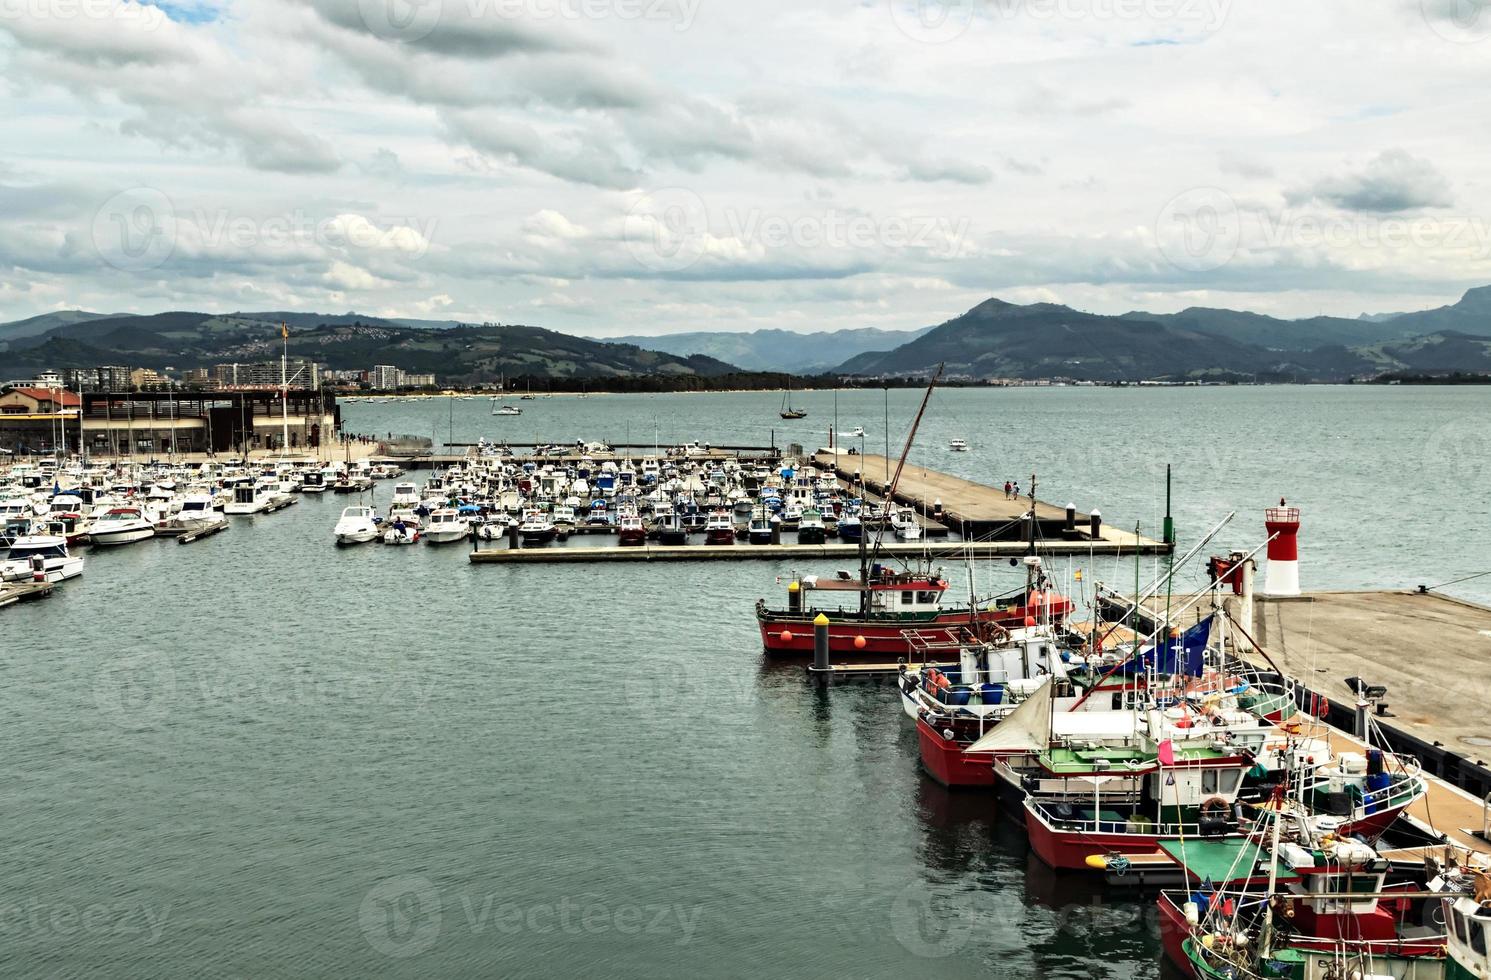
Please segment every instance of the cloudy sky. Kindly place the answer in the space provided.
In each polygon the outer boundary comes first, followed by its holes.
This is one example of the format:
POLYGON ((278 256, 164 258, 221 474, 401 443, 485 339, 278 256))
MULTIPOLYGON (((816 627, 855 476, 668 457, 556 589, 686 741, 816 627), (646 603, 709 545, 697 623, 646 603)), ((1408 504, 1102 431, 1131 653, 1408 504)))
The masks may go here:
POLYGON ((74 307, 106 311, 291 309, 529 323, 598 336, 710 329, 912 327, 939 322, 993 294, 1017 302, 1052 300, 1102 312, 1223 304, 1291 316, 1389 311, 1440 305, 1491 279, 1491 194, 1485 164, 1491 116, 1491 0, 749 0, 160 0, 0 0, 5 135, 0 150, 0 320, 74 307))

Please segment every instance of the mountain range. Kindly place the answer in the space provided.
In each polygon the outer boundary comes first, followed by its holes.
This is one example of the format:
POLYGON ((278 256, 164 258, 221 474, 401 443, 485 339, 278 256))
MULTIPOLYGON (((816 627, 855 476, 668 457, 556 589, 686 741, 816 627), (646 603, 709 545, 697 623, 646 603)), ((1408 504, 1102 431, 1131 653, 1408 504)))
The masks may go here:
POLYGON ((334 369, 365 369, 376 363, 391 363, 409 372, 433 372, 441 382, 476 382, 506 376, 557 379, 606 378, 717 378, 738 373, 734 366, 702 355, 683 357, 624 344, 605 343, 530 326, 412 326, 402 322, 350 313, 341 315, 282 312, 220 314, 180 311, 141 315, 102 315, 70 311, 0 325, 0 367, 7 376, 57 369, 108 364, 186 369, 219 363, 261 361, 277 357, 281 350, 280 323, 290 326, 288 352, 334 369))
POLYGON ((780 329, 762 329, 750 332, 697 332, 649 336, 629 336, 614 338, 612 342, 633 344, 683 356, 699 354, 730 363, 747 370, 774 371, 808 374, 833 371, 848 358, 870 351, 885 351, 912 341, 932 328, 926 327, 917 330, 893 331, 869 328, 803 333, 780 329))
POLYGON ((1491 372, 1491 286, 1469 290, 1458 303, 1430 310, 1358 319, 1326 317, 1291 320, 1226 309, 1193 308, 1172 314, 1133 312, 1117 316, 1086 313, 1058 304, 1015 305, 994 298, 892 350, 859 354, 838 366, 838 374, 870 377, 923 375, 942 362, 951 377, 1030 379, 1059 378, 1094 381, 1239 379, 1336 381, 1397 372, 1491 372))
POLYGON ((289 351, 335 369, 363 369, 382 362, 456 383, 494 380, 500 375, 562 381, 585 379, 657 379, 677 387, 762 386, 781 382, 776 372, 873 378, 925 376, 941 362, 954 379, 1060 379, 1104 381, 1239 379, 1333 381, 1397 374, 1491 373, 1491 286, 1469 290, 1457 303, 1416 312, 1291 320, 1243 311, 1195 307, 1172 313, 1094 314, 1051 303, 1019 305, 992 298, 937 326, 905 331, 864 329, 804 334, 781 330, 626 337, 602 341, 524 325, 466 325, 454 322, 284 311, 215 313, 102 314, 79 310, 58 311, 0 325, 0 374, 13 377, 42 370, 110 364, 179 369, 272 358, 280 352, 279 323, 290 325, 289 351))

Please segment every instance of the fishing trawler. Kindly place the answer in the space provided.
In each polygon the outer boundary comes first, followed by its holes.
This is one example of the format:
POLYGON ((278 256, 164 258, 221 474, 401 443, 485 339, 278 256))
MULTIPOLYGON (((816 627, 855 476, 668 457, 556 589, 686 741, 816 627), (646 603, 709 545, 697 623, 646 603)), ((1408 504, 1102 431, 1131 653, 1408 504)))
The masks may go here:
POLYGON ((831 578, 796 576, 787 584, 787 609, 768 609, 764 600, 757 600, 756 614, 765 652, 778 656, 810 656, 813 648, 813 620, 820 612, 828 616, 830 652, 857 656, 910 657, 914 652, 905 631, 941 627, 966 627, 978 635, 992 627, 1018 627, 1042 621, 1060 625, 1073 608, 1071 600, 1041 585, 984 601, 954 606, 943 605, 950 582, 928 566, 898 572, 877 563, 870 566, 867 578, 859 579, 844 571, 831 578), (858 609, 816 604, 818 594, 857 597, 858 609))

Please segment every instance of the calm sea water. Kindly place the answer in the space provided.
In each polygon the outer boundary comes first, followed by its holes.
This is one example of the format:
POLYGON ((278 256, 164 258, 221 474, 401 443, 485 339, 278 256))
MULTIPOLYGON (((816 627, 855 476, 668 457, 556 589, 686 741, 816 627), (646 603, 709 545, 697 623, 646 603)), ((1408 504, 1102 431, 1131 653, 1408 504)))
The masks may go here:
MULTIPOLYGON (((889 689, 809 690, 799 671, 762 662, 750 605, 790 569, 766 563, 593 567, 471 567, 462 546, 334 549, 329 532, 345 499, 327 494, 275 515, 235 519, 231 532, 188 546, 155 541, 90 555, 86 574, 46 601, 0 612, 0 723, 5 729, 0 971, 9 976, 561 976, 1154 977, 1162 971, 1148 905, 1040 870, 1018 830, 979 796, 945 793, 917 773, 915 739, 889 689)), ((1484 570, 1491 531, 1482 517, 1489 415, 1484 392, 1471 389, 1262 388, 1258 389, 948 391, 935 396, 914 460, 995 482, 1038 474, 1040 495, 1154 531, 1163 513, 1165 463, 1174 464, 1174 509, 1184 545, 1232 509, 1239 515, 1218 543, 1249 547, 1261 540, 1261 509, 1284 495, 1303 508, 1302 575, 1307 588, 1430 584, 1484 570), (967 438, 975 453, 945 452, 951 437, 967 438)), ((786 430, 774 394, 559 398, 527 402, 521 419, 493 419, 485 402, 348 405, 349 428, 474 438, 761 441, 820 443, 834 410, 831 392, 799 394, 811 418, 786 430)), ((884 398, 879 391, 838 395, 840 427, 865 426, 868 450, 884 449, 884 398)), ((890 393, 894 449, 919 396, 890 393)), ((1491 599, 1491 576, 1449 591, 1491 599)), ((1098 566, 1099 575, 1132 582, 1132 565, 1098 566)))

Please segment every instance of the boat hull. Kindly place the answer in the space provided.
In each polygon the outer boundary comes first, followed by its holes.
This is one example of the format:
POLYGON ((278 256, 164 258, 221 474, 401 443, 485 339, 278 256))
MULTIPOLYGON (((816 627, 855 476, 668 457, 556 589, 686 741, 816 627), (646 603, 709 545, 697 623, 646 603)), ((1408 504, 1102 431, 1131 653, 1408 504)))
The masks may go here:
POLYGON ((950 788, 988 789, 994 787, 993 752, 966 753, 964 744, 955 739, 946 739, 923 718, 918 718, 916 722, 922 766, 929 776, 941 784, 950 788))
MULTIPOLYGON (((1010 627, 1023 625, 1027 612, 1023 606, 1005 610, 989 610, 947 609, 932 617, 916 619, 862 619, 855 613, 830 613, 829 640, 831 653, 857 656, 882 655, 892 659, 911 656, 910 646, 903 632, 908 629, 952 628, 988 624, 1010 627), (864 646, 856 645, 856 637, 864 637, 864 646)), ((813 652, 813 617, 776 610, 758 609, 758 622, 764 650, 770 655, 789 657, 811 657, 813 652)), ((1071 603, 1064 602, 1052 610, 1057 616, 1064 615, 1071 603)))
POLYGON ((143 527, 101 532, 97 531, 90 532, 90 543, 95 547, 117 546, 132 543, 150 538, 155 535, 155 529, 151 527, 143 527))

